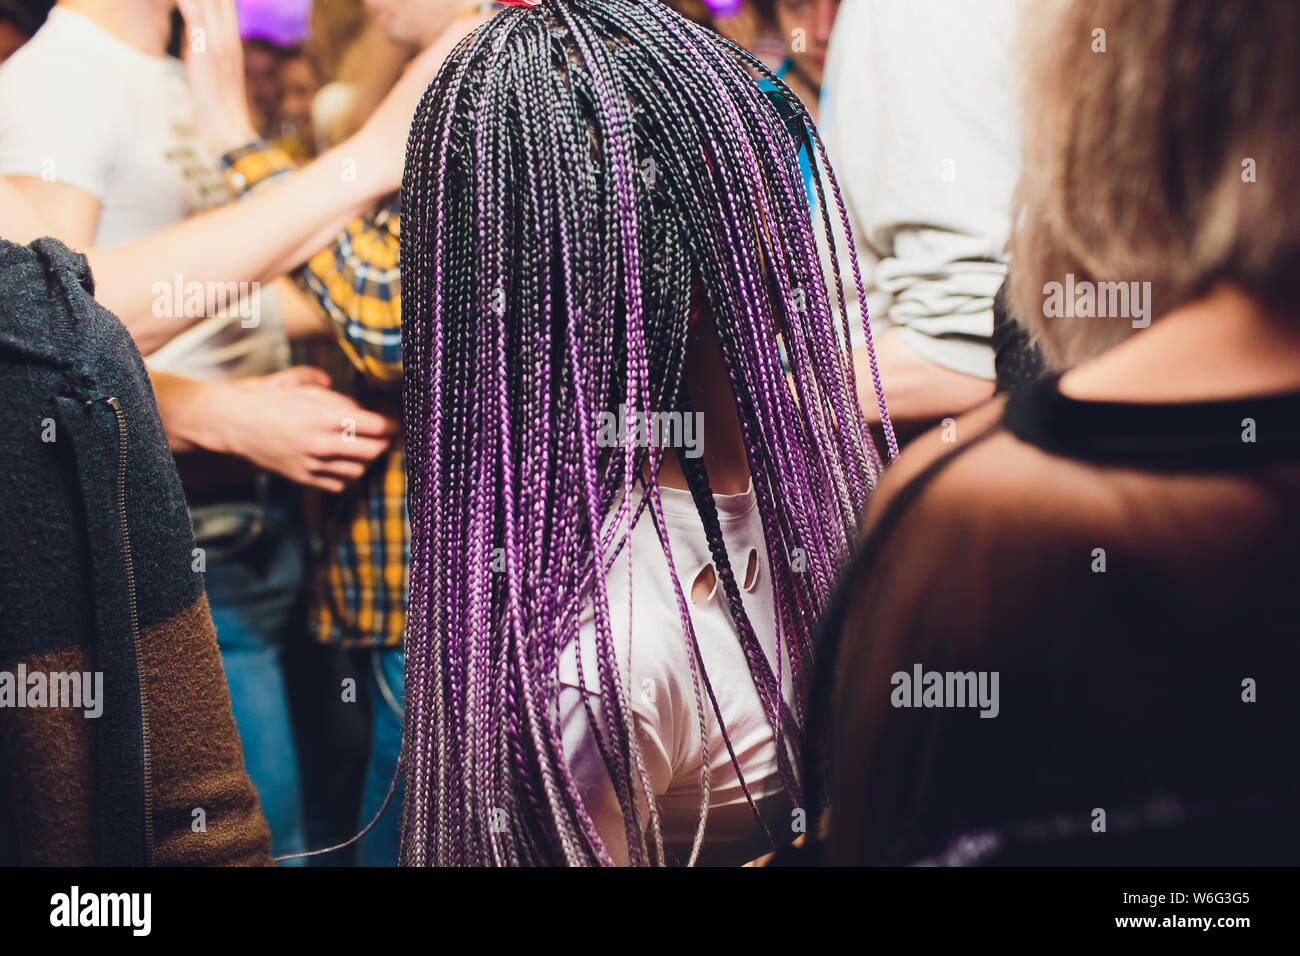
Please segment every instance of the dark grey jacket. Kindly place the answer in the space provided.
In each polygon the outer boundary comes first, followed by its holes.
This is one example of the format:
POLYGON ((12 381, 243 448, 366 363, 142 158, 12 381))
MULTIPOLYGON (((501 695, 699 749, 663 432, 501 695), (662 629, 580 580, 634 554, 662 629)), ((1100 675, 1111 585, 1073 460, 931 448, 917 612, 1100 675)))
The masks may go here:
POLYGON ((25 248, 0 240, 0 479, 5 493, 0 502, 0 863, 62 864, 269 863, 269 834, 243 761, 201 576, 193 570, 193 542, 188 512, 142 358, 122 323, 95 301, 87 261, 56 241, 44 238, 25 248), (33 675, 69 674, 102 674, 102 715, 88 718, 86 708, 18 705, 32 702, 33 675))

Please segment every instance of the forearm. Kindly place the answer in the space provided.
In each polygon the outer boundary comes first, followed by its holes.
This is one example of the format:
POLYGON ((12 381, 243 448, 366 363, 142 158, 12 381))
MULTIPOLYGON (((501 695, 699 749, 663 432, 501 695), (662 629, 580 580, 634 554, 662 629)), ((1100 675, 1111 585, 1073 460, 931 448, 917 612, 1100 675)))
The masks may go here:
POLYGON ((359 211, 339 215, 308 237, 296 247, 285 258, 286 265, 282 272, 288 272, 301 266, 322 249, 330 245, 357 215, 359 211))
MULTIPOLYGON (((875 348, 879 370, 891 419, 898 431, 904 435, 913 435, 946 416, 952 416, 978 405, 994 394, 994 382, 952 371, 925 358, 903 340, 897 329, 890 329, 876 339, 875 348)), ((865 419, 874 424, 881 420, 866 347, 858 347, 854 353, 859 400, 865 419)))
POLYGON ((339 224, 370 206, 381 194, 382 186, 364 175, 359 163, 355 176, 348 175, 346 144, 281 183, 120 249, 90 251, 89 256, 97 286, 97 299, 121 318, 146 355, 203 316, 175 313, 175 309, 154 307, 158 301, 170 301, 178 295, 173 285, 183 283, 180 298, 186 302, 195 282, 205 291, 205 315, 215 310, 232 289, 239 289, 239 284, 268 281, 299 265, 314 249, 308 244, 338 228, 339 224))
POLYGON ((149 373, 161 418, 172 452, 177 453, 202 449, 219 452, 227 451, 226 443, 218 425, 219 417, 212 414, 214 396, 212 383, 203 382, 166 372, 151 369, 149 373))

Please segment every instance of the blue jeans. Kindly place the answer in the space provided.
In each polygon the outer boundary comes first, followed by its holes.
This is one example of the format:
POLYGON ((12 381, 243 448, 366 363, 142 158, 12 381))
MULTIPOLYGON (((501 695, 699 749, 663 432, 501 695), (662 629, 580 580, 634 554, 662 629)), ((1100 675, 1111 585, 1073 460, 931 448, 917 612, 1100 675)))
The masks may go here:
POLYGON ((203 549, 206 563, 205 583, 247 769, 271 831, 273 855, 303 852, 305 845, 299 767, 282 664, 282 648, 296 628, 301 628, 305 560, 302 525, 293 499, 272 494, 262 503, 215 505, 192 509, 197 546, 203 549))
MULTIPOLYGON (((361 827, 366 826, 380 810, 388 793, 399 764, 403 729, 404 669, 404 654, 402 648, 373 650, 371 661, 373 720, 372 746, 362 801, 361 827)), ((362 866, 396 866, 399 851, 404 783, 399 780, 393 798, 384 815, 358 843, 357 863, 362 866)))

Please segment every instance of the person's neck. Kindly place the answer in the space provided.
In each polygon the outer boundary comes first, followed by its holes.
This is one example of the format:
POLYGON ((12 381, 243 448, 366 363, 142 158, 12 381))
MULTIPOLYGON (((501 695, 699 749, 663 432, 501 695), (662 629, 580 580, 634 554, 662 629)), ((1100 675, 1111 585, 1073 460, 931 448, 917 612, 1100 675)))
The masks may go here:
POLYGON ((1062 394, 1082 400, 1136 402, 1182 402, 1230 399, 1300 390, 1300 315, 1279 315, 1236 286, 1220 283, 1205 296, 1181 306, 1117 346, 1067 372, 1059 382, 1062 394))
MULTIPOLYGON (((693 411, 698 414, 702 429, 700 446, 711 489, 715 494, 739 494, 747 491, 750 483, 750 472, 737 410, 716 330, 710 318, 706 314, 696 322, 688 337, 684 375, 693 411)), ((663 458, 659 478, 660 485, 680 489, 689 488, 677 455, 670 450, 663 458)))
POLYGON ((171 29, 171 19, 168 10, 155 0, 59 0, 58 6, 75 12, 90 20, 121 42, 149 56, 161 57, 165 56, 171 29))

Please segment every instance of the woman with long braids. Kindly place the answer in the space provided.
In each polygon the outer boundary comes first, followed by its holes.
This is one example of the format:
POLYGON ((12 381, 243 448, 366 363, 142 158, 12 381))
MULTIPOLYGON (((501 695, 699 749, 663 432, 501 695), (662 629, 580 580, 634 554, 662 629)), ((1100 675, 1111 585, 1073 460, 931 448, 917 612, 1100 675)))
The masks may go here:
MULTIPOLYGON (((763 68, 748 55, 654 0, 543 0, 513 4, 465 41, 426 92, 411 130, 402 196, 405 395, 412 550, 407 649, 406 784, 402 862, 417 865, 738 863, 792 839, 816 811, 803 805, 798 772, 813 631, 855 543, 857 520, 883 467, 855 399, 843 280, 825 281, 817 245, 835 242, 830 218, 845 219, 837 193, 820 194, 816 224, 807 202, 796 151, 806 141, 826 165, 812 121, 785 86, 771 99, 758 87, 763 68)), ((894 439, 876 382, 890 452, 894 439)))

